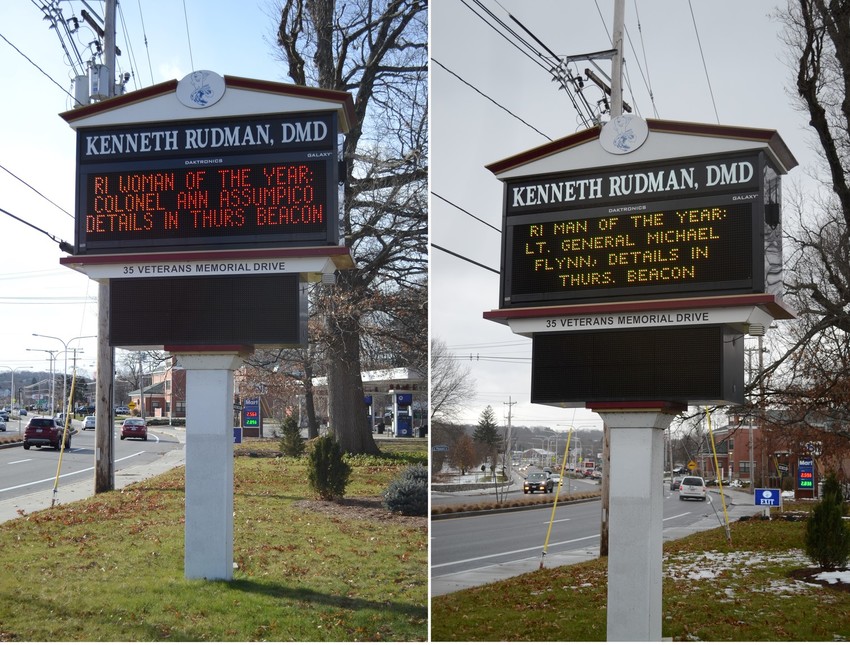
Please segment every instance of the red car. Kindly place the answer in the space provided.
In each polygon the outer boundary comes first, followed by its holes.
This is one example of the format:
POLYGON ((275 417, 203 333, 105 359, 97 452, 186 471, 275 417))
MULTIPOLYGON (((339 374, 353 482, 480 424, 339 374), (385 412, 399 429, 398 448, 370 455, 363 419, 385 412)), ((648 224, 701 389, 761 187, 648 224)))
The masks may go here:
POLYGON ((120 439, 122 440, 128 437, 133 438, 140 438, 146 441, 147 439, 147 426, 144 419, 136 417, 124 419, 121 428, 121 432, 120 439))

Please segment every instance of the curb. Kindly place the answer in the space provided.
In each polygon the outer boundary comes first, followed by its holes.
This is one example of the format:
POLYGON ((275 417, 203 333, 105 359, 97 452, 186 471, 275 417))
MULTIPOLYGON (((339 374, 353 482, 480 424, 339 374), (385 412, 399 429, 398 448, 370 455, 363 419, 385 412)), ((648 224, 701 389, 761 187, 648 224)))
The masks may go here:
MULTIPOLYGON (((520 506, 491 509, 450 512, 430 514, 430 519, 433 521, 447 519, 452 519, 492 514, 498 514, 519 511, 534 510, 547 507, 551 507, 552 500, 547 500, 539 503, 520 506)), ((570 505, 594 501, 600 498, 602 494, 591 497, 578 499, 558 500, 558 506, 570 505)))

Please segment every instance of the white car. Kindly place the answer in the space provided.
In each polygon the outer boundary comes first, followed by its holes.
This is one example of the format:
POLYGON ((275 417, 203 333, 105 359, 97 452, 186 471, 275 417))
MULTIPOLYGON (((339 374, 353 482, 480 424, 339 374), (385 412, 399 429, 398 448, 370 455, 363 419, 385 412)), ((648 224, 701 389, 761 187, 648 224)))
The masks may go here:
POLYGON ((691 498, 705 500, 707 493, 706 483, 702 477, 694 476, 687 476, 682 479, 679 488, 679 500, 691 498))
POLYGON ((83 430, 95 430, 95 426, 96 418, 95 416, 86 416, 83 421, 83 430))

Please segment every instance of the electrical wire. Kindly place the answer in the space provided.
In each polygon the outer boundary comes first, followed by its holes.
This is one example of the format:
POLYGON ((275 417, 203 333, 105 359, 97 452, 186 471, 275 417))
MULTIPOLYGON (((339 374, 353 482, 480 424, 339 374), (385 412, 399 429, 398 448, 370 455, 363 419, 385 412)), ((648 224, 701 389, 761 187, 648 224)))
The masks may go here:
POLYGON ((193 71, 195 71, 195 65, 194 67, 192 48, 191 44, 189 27, 189 23, 186 5, 186 1, 183 0, 183 6, 186 29, 187 42, 189 50, 190 62, 193 71))
POLYGON ((501 233, 500 229, 496 227, 482 219, 476 216, 467 210, 461 207, 442 196, 431 190, 432 195, 443 201, 472 218, 497 232, 497 233, 501 233))
POLYGON ((150 52, 146 30, 142 10, 141 4, 141 0, 137 0, 139 11, 140 21, 142 28, 144 43, 148 62, 149 70, 151 78, 151 85, 155 84, 154 79, 152 65, 150 57, 150 52))
POLYGON ((709 76, 705 58, 694 13, 691 0, 688 0, 688 4, 690 9, 698 46, 704 70, 715 115, 718 125, 720 122, 714 95, 709 76))
POLYGON ((500 275, 500 271, 494 269, 471 259, 452 251, 451 251, 432 242, 430 246, 458 258, 470 263, 474 265, 500 275))
POLYGON ((58 244, 61 250, 69 253, 73 253, 73 249, 70 244, 46 231, 0 207, 0 212, 28 226, 45 235, 58 244))
POLYGON ((552 139, 532 125, 496 101, 464 79, 459 75, 432 57, 430 60, 482 96, 490 101, 495 105, 506 112, 511 116, 518 120, 525 125, 532 129, 546 139, 551 142, 552 139))
POLYGON ((64 93, 72 99, 76 98, 63 87, 44 70, 24 53, 1 33, 0 32, 0 37, 18 53, 60 89, 64 93))
POLYGON ((47 197, 34 187, 11 171, 2 164, 0 164, 0 168, 29 188, 38 195, 63 212, 73 219, 74 219, 74 215, 69 212, 47 197))

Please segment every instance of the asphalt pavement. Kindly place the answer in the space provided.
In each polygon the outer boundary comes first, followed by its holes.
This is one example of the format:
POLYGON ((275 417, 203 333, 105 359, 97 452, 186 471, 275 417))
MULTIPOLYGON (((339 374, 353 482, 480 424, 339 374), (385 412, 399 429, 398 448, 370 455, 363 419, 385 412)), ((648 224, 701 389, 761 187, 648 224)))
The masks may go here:
MULTIPOLYGON (((490 565, 462 572, 430 577, 430 593, 432 597, 451 593, 468 588, 487 584, 540 569, 540 556, 536 556, 506 563, 490 565)), ((714 508, 716 513, 707 514, 696 522, 687 526, 665 528, 663 534, 664 541, 676 539, 695 533, 720 527, 724 514, 717 489, 710 489, 714 494, 714 508)), ((751 516, 762 511, 753 505, 753 494, 733 488, 724 488, 723 493, 726 499, 726 510, 730 524, 741 517, 751 516)), ((543 564, 544 568, 553 568, 575 564, 599 557, 599 547, 585 548, 545 556, 543 564)))
MULTIPOLYGON (((115 471, 115 489, 119 490, 133 483, 144 480, 172 469, 185 463, 185 449, 168 451, 164 456, 149 464, 131 466, 115 471)), ((22 514, 26 514, 52 507, 54 497, 52 489, 0 501, 0 523, 16 518, 22 514)), ((59 504, 85 499, 94 495, 94 476, 89 480, 67 484, 61 484, 57 490, 56 499, 59 504)), ((185 444, 185 429, 169 426, 154 426, 156 431, 175 437, 181 444, 185 444)))

